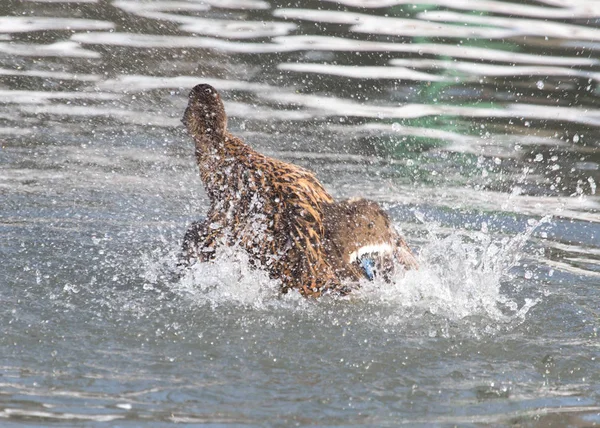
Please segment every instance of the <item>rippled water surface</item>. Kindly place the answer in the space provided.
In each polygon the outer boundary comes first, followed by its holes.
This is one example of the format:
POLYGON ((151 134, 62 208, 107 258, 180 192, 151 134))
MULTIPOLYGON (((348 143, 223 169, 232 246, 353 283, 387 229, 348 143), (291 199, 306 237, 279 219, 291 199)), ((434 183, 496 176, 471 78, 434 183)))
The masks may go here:
POLYGON ((0 3, 0 303, 0 424, 162 426, 169 424, 370 426, 435 425, 594 426, 600 419, 600 0, 424 0, 265 1, 261 0, 149 1, 119 0, 5 0, 0 3), (203 81, 222 91, 233 131, 262 152, 312 169, 336 198, 364 196, 381 202, 418 255, 422 268, 390 283, 367 283, 350 297, 307 301, 295 293, 279 296, 278 284, 259 271, 250 271, 244 253, 223 250, 216 262, 196 267, 179 280, 172 271, 185 226, 203 216, 209 206, 196 169, 192 144, 179 122, 191 87, 203 81))

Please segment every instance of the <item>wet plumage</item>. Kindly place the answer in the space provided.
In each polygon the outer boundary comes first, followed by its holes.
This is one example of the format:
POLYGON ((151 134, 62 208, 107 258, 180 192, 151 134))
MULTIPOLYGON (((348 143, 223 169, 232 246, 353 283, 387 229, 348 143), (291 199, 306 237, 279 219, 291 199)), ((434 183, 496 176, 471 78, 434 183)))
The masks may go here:
POLYGON ((295 165, 262 155, 228 132, 226 114, 219 94, 211 86, 203 84, 192 88, 183 121, 195 143, 197 160, 202 180, 210 200, 210 207, 205 221, 192 224, 184 239, 184 258, 189 261, 195 259, 206 261, 212 258, 217 247, 239 245, 249 253, 254 264, 259 265, 282 282, 282 290, 297 289, 305 296, 319 296, 326 292, 345 293, 349 290, 342 284, 341 278, 358 276, 346 275, 347 269, 336 265, 346 263, 345 257, 338 257, 337 252, 327 256, 325 247, 346 253, 346 249, 335 232, 326 236, 325 224, 332 228, 333 223, 324 218, 328 212, 333 220, 340 208, 311 172, 295 165))
POLYGON ((407 244, 394 228, 389 217, 376 202, 363 199, 352 199, 331 204, 324 204, 324 246, 326 257, 338 277, 355 281, 365 277, 372 280, 374 276, 380 276, 387 280, 399 269, 416 269, 418 264, 407 244), (368 260, 372 275, 366 275, 364 262, 368 260))

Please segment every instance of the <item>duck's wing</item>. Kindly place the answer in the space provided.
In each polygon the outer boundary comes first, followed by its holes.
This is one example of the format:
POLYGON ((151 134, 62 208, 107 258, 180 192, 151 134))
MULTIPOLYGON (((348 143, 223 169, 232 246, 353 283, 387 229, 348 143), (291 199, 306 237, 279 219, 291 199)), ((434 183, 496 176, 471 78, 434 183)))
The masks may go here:
POLYGON ((214 256, 215 250, 223 236, 223 231, 221 218, 223 214, 214 212, 209 214, 205 220, 191 223, 184 236, 178 263, 179 267, 188 267, 195 261, 205 262, 211 260, 214 256))
POLYGON ((327 260, 324 245, 323 205, 334 201, 311 172, 288 164, 283 163, 272 170, 278 172, 277 176, 273 178, 273 189, 283 203, 279 205, 285 231, 290 241, 290 246, 282 260, 282 279, 284 283, 284 291, 290 288, 298 288, 303 295, 317 297, 323 294, 331 292, 346 294, 347 290, 341 283, 334 270, 327 260))

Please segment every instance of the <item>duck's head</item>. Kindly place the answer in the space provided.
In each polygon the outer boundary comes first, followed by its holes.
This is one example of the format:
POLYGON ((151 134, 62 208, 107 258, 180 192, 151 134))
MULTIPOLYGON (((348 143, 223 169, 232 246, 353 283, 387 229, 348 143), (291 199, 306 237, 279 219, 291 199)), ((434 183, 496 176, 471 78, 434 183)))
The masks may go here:
POLYGON ((227 118, 223 103, 217 91, 211 86, 207 84, 199 84, 192 89, 189 95, 188 105, 185 111, 182 121, 191 135, 196 136, 200 136, 205 134, 218 135, 224 134, 227 126, 227 118))
POLYGON ((406 268, 417 268, 417 263, 412 254, 402 239, 395 230, 388 216, 376 202, 361 199, 355 199, 324 205, 325 250, 330 263, 341 277, 357 280, 361 278, 372 280, 376 277, 382 277, 387 280, 394 271, 397 264, 402 265, 406 268))

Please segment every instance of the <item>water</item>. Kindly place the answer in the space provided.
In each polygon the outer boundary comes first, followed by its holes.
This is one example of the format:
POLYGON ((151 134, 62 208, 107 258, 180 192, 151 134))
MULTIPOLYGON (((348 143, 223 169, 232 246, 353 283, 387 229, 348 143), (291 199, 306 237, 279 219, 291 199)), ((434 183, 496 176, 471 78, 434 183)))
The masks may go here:
POLYGON ((489 1, 340 1, 268 2, 259 0, 179 1, 148 2, 85 0, 7 1, 0 3, 0 305, 0 418, 2 425, 121 426, 209 425, 446 426, 458 425, 589 426, 600 424, 600 196, 600 2, 587 0, 489 1), (232 129, 260 151, 312 169, 336 198, 364 196, 381 202, 418 254, 422 269, 394 279, 393 284, 367 283, 352 296, 308 301, 294 292, 283 296, 263 272, 250 270, 243 252, 222 250, 215 263, 196 267, 179 280, 172 275, 176 254, 187 225, 208 209, 193 157, 193 146, 179 123, 190 87, 204 81, 222 90, 232 129))

